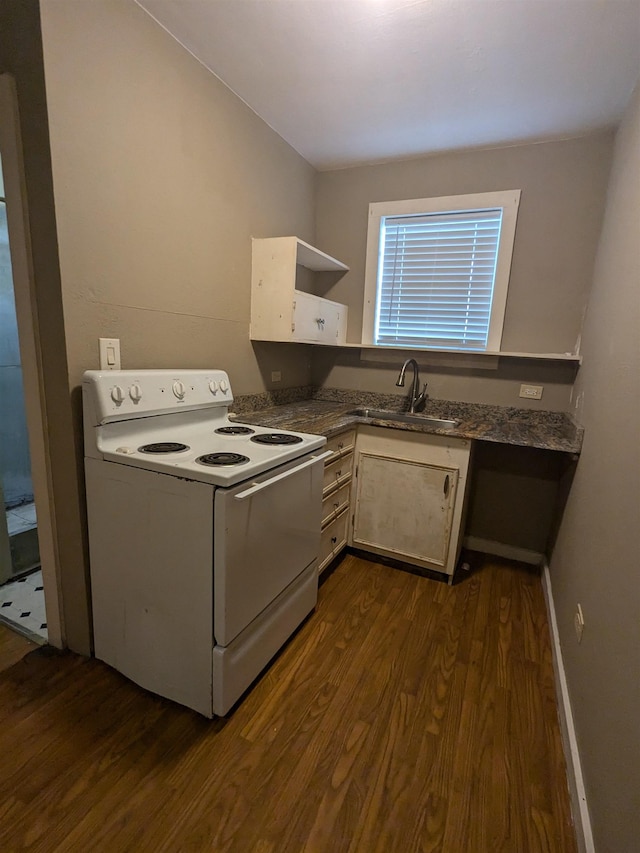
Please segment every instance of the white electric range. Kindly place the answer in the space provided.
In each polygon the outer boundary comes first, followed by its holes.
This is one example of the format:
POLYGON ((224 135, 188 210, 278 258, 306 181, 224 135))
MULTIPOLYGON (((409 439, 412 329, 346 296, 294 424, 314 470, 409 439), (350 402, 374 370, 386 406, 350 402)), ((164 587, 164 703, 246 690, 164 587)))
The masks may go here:
POLYGON ((230 420, 228 410, 233 399, 227 374, 220 370, 147 370, 139 371, 86 371, 83 382, 85 458, 95 655, 143 687, 209 716, 226 714, 313 607, 317 599, 317 569, 325 437, 270 429, 230 420))

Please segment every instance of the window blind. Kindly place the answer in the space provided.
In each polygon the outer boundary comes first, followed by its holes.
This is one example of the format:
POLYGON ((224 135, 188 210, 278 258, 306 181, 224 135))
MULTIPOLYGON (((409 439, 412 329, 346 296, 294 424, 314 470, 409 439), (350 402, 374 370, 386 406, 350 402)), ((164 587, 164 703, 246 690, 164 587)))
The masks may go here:
POLYGON ((446 348, 477 350, 486 349, 491 317, 491 309, 502 220, 502 208, 485 210, 382 217, 381 222, 375 337, 377 345, 446 348))

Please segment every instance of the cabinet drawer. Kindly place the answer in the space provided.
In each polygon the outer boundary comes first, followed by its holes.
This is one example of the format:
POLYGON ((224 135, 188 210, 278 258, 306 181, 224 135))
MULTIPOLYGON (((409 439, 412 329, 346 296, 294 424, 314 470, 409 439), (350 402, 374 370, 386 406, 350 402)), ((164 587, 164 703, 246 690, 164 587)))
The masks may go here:
POLYGON ((319 574, 347 544, 347 528, 349 517, 347 506, 333 521, 326 526, 322 532, 319 552, 318 565, 319 574))
POLYGON ((323 499, 322 518, 322 527, 323 529, 335 518, 348 508, 350 496, 350 483, 348 482, 342 486, 331 492, 323 499))
POLYGON ((329 439, 324 450, 331 451, 334 455, 326 460, 325 466, 330 463, 339 458, 353 452, 355 445, 355 430, 350 430, 336 435, 329 439))
POLYGON ((323 486, 323 497, 325 497, 339 487, 350 482, 352 473, 353 455, 352 451, 343 456, 341 455, 332 461, 331 458, 325 463, 323 486))

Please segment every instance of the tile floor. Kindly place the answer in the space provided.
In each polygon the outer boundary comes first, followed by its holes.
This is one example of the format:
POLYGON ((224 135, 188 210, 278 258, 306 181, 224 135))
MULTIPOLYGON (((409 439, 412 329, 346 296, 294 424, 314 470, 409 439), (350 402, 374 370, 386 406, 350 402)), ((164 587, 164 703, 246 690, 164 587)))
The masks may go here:
POLYGON ((35 504, 32 502, 6 511, 8 531, 10 536, 23 532, 37 526, 35 504))
MULTIPOLYGON (((41 569, 36 570, 10 581, 0 587, 0 619, 33 639, 46 642, 48 638, 42 577, 41 569)), ((10 537, 35 528, 37 523, 35 504, 31 503, 6 510, 7 526, 10 537)))
POLYGON ((9 581, 0 587, 0 618, 26 635, 31 637, 35 636, 39 642, 48 641, 42 573, 39 569, 15 580, 9 581))

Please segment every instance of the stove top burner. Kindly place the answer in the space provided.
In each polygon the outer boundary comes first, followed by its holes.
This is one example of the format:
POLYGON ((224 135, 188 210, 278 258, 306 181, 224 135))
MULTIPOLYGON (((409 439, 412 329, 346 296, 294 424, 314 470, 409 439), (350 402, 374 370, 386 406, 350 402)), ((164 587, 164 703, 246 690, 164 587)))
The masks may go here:
POLYGON ((253 436, 250 440, 257 443, 269 445, 290 445, 299 443, 303 441, 302 437, 284 433, 267 433, 259 435, 253 436))
POLYGON ((252 434, 256 431, 246 426, 238 425, 229 426, 220 428, 215 430, 215 434, 230 435, 247 435, 252 434))
POLYGON ((214 466, 226 466, 246 463, 251 460, 247 457, 238 453, 224 452, 208 453, 197 458, 195 461, 203 465, 214 466))
POLYGON ((156 442, 141 446, 137 451, 144 453, 159 454, 179 452, 183 452, 189 449, 189 447, 183 443, 173 442, 156 442))

